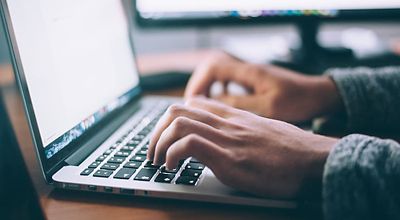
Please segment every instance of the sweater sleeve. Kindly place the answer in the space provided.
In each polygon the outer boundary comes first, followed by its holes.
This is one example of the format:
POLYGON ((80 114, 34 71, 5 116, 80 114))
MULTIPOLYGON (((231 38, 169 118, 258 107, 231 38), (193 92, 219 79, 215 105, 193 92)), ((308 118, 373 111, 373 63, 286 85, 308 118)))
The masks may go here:
POLYGON ((344 219, 361 219, 365 220, 372 219, 400 219, 400 145, 393 141, 380 139, 362 135, 354 135, 343 138, 331 151, 324 168, 323 185, 323 206, 325 219, 329 220, 344 219))
POLYGON ((349 130, 354 131, 400 131, 400 67, 369 68, 363 67, 358 68, 338 69, 327 70, 327 74, 333 79, 336 84, 343 101, 346 110, 347 120, 347 126, 349 130))

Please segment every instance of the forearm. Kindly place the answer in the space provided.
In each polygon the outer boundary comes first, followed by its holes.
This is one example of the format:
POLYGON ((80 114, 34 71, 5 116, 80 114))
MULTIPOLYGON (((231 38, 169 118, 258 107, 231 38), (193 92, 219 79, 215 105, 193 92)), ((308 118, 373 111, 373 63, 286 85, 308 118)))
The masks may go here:
POLYGON ((347 117, 347 124, 349 129, 355 131, 362 131, 366 130, 379 131, 400 131, 400 103, 400 67, 387 67, 378 69, 364 68, 334 69, 328 71, 328 75, 334 80, 343 103, 347 117))
POLYGON ((324 212, 326 219, 400 219, 400 145, 393 141, 379 139, 361 135, 351 135, 344 138, 332 149, 325 165, 323 181, 323 202, 324 212))

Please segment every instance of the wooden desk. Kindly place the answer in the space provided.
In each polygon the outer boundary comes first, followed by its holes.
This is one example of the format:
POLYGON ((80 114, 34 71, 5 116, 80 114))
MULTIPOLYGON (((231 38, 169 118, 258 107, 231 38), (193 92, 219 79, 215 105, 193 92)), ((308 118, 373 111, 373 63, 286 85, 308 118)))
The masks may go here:
MULTIPOLYGON (((48 219, 66 220, 89 219, 104 220, 117 219, 150 219, 154 220, 163 219, 231 219, 300 219, 298 211, 292 210, 284 210, 234 206, 205 203, 144 198, 92 193, 66 191, 55 189, 44 182, 36 157, 27 122, 23 109, 21 98, 12 81, 12 71, 9 65, 0 69, 0 84, 4 89, 4 93, 9 111, 11 112, 11 118, 31 176, 40 197, 41 204, 48 219)), ((178 95, 182 94, 183 88, 177 90, 161 92, 161 94, 178 95)))

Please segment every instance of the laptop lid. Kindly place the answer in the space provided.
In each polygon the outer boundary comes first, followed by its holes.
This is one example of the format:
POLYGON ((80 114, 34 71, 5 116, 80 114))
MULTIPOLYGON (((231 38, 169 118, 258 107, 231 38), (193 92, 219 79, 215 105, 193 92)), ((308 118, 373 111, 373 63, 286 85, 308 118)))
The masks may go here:
POLYGON ((16 75, 23 98, 35 145, 46 180, 50 181, 50 176, 66 157, 81 147, 84 139, 104 125, 107 118, 122 108, 140 93, 139 78, 131 41, 126 7, 130 1, 112 0, 1 0, 2 9, 9 39, 16 75))
POLYGON ((0 207, 1 219, 18 219, 25 220, 32 219, 39 220, 44 218, 37 195, 29 175, 16 139, 8 117, 4 103, 0 91, 0 177, 0 207))

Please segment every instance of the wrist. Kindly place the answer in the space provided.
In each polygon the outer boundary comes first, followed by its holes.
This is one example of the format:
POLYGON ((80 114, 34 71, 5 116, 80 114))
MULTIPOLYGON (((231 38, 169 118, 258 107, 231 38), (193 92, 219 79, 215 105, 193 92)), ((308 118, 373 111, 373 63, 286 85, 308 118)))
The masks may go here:
POLYGON ((306 169, 304 173, 304 177, 301 188, 299 197, 306 198, 312 199, 319 198, 321 195, 323 174, 324 174, 324 168, 328 157, 331 150, 338 141, 338 139, 318 135, 314 135, 308 139, 310 140, 307 144, 311 149, 306 160, 307 162, 306 169))
POLYGON ((313 146, 313 152, 309 155, 311 155, 309 166, 308 173, 307 175, 309 179, 313 179, 322 180, 323 172, 325 164, 330 152, 333 147, 338 141, 338 139, 319 135, 313 135, 315 136, 311 142, 310 140, 310 146, 313 146))
POLYGON ((314 112, 314 117, 333 114, 342 111, 344 107, 338 90, 334 81, 328 76, 319 76, 317 77, 312 77, 311 82, 310 90, 309 91, 312 97, 315 101, 314 112))

